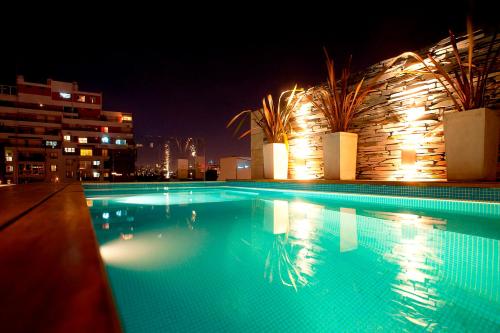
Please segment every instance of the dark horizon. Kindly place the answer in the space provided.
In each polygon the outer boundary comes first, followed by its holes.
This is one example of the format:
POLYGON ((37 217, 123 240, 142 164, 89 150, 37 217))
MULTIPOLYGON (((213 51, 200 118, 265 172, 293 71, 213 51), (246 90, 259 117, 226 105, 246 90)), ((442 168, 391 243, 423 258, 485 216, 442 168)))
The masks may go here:
MULTIPOLYGON (((466 6, 442 4, 428 14, 407 14, 405 10, 392 14, 368 10, 364 13, 355 13, 357 20, 345 18, 340 21, 327 13, 311 17, 301 12, 300 27, 278 23, 259 26, 259 20, 249 21, 233 15, 232 20, 220 20, 208 27, 206 22, 166 23, 154 20, 143 25, 111 20, 105 27, 98 22, 87 32, 70 29, 62 30, 42 38, 35 31, 6 42, 12 46, 12 52, 1 52, 0 84, 13 84, 17 75, 24 75, 26 81, 45 82, 49 78, 62 81, 77 81, 81 90, 103 92, 104 110, 114 110, 134 113, 135 134, 139 136, 156 135, 180 137, 192 136, 205 138, 207 145, 207 160, 233 155, 250 156, 250 145, 248 139, 238 141, 224 125, 238 111, 259 108, 262 97, 269 93, 275 95, 296 83, 305 88, 322 83, 326 78, 322 47, 326 46, 337 63, 342 64, 349 55, 353 54, 353 70, 359 70, 408 50, 418 50, 448 37, 448 27, 458 34, 465 32, 467 15, 471 12, 466 6)), ((474 27, 490 29, 499 23, 496 18, 491 18, 486 7, 472 2, 474 27)))

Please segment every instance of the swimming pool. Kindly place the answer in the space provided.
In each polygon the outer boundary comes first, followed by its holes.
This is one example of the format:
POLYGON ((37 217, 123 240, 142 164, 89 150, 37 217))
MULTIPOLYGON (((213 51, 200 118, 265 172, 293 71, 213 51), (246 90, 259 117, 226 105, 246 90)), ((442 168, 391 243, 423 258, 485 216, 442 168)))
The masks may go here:
POLYGON ((128 332, 423 332, 491 332, 500 331, 500 203, 473 202, 337 193, 229 186, 169 185, 150 186, 86 186, 85 193, 109 279, 124 328, 128 332))

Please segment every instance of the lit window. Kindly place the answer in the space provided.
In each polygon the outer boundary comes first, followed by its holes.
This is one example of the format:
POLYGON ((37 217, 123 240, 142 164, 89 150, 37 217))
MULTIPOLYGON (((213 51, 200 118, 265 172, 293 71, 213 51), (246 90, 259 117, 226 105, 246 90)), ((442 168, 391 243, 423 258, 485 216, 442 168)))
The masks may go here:
POLYGON ((102 214, 102 218, 105 219, 109 219, 109 212, 103 212, 102 214))
POLYGON ((86 137, 80 137, 79 139, 78 137, 78 142, 81 143, 86 143, 88 142, 86 137))
POLYGON ((108 172, 104 173, 103 177, 104 176, 105 177, 109 177, 109 173, 108 172))
POLYGON ((65 147, 64 150, 66 153, 75 153, 75 148, 73 147, 65 147))
POLYGON ((80 156, 92 156, 92 149, 80 149, 80 156))
POLYGON ((11 162, 13 159, 13 157, 11 156, 6 156, 5 158, 7 162, 11 162))
POLYGON ((109 142, 109 137, 102 137, 101 142, 105 144, 108 144, 109 142))
POLYGON ((128 115, 123 115, 122 117, 122 121, 132 121, 132 116, 128 115))
POLYGON ((69 135, 64 135, 64 141, 71 141, 71 136, 69 135))
POLYGON ((6 168, 6 172, 8 173, 12 173, 14 171, 14 167, 11 165, 7 165, 6 168))
POLYGON ((95 172, 94 170, 93 175, 94 178, 99 178, 100 177, 100 173, 99 172, 95 172))
POLYGON ((57 170, 57 165, 51 165, 51 170, 52 172, 56 172, 57 170))
POLYGON ((96 103, 96 98, 94 97, 90 97, 90 103, 96 103))
POLYGON ((102 127, 101 130, 103 133, 108 133, 108 127, 102 127))
POLYGON ((94 166, 99 166, 100 165, 100 161, 98 160, 94 160, 93 163, 94 166))
POLYGON ((61 92, 60 91, 59 96, 64 99, 69 99, 71 98, 71 94, 69 93, 61 92))
POLYGON ((77 99, 78 102, 85 102, 86 100, 86 96, 84 95, 79 95, 77 99))
POLYGON ((102 149, 102 156, 106 157, 107 155, 108 157, 108 150, 106 149, 102 149))
POLYGON ((57 141, 46 141, 46 146, 48 147, 55 148, 57 145, 57 141))
POLYGON ((126 144, 126 140, 122 139, 116 139, 115 143, 118 145, 124 145, 126 144))
POLYGON ((240 169, 246 169, 250 167, 250 165, 248 161, 243 161, 245 162, 239 162, 237 168, 240 169))

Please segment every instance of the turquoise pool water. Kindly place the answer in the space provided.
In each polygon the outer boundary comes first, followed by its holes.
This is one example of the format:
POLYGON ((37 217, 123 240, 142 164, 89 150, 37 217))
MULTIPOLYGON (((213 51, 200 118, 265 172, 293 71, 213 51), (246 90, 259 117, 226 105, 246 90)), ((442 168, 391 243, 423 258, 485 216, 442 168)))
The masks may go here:
POLYGON ((125 332, 500 332, 500 204, 383 197, 230 187, 123 187, 87 187, 86 195, 100 247, 125 332))

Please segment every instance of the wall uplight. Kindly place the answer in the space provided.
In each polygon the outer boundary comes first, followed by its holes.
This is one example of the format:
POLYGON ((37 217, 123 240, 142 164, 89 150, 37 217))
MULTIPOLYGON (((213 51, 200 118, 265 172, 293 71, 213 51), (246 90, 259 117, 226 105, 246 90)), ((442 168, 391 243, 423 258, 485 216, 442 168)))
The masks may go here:
POLYGON ((406 110, 407 120, 408 121, 413 121, 418 119, 422 117, 425 113, 425 107, 416 107, 406 110))
POLYGON ((409 148, 407 149, 403 149, 401 152, 401 164, 407 166, 415 165, 416 161, 416 150, 414 149, 409 148))

